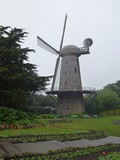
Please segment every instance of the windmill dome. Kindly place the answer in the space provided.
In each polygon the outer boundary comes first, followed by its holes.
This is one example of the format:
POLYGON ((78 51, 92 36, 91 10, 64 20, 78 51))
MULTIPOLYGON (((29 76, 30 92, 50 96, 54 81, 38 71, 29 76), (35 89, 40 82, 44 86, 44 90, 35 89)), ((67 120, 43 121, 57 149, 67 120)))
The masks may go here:
POLYGON ((74 45, 68 45, 64 47, 63 47, 61 51, 60 52, 60 56, 65 56, 73 54, 76 54, 74 55, 78 54, 79 57, 80 50, 81 49, 74 45))

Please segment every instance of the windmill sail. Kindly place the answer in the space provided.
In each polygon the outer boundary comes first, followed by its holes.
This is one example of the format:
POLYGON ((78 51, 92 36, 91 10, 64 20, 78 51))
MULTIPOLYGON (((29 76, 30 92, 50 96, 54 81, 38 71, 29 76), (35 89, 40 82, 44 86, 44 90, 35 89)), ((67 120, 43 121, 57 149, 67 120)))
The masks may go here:
POLYGON ((55 71, 53 79, 52 87, 51 90, 59 90, 59 84, 60 78, 61 64, 61 59, 60 55, 57 59, 56 64, 55 71))
POLYGON ((54 48, 42 39, 38 36, 37 37, 37 42, 40 47, 48 51, 57 55, 58 54, 60 53, 54 48))
POLYGON ((62 37, 60 47, 60 51, 62 48, 63 42, 65 31, 67 19, 67 15, 66 13, 65 18, 64 24, 62 37))
POLYGON ((59 54, 58 58, 57 59, 55 69, 53 81, 51 90, 58 90, 59 88, 59 81, 60 77, 61 63, 60 51, 61 51, 63 43, 65 31, 67 19, 67 14, 65 15, 65 19, 64 23, 62 36, 60 45, 59 54))

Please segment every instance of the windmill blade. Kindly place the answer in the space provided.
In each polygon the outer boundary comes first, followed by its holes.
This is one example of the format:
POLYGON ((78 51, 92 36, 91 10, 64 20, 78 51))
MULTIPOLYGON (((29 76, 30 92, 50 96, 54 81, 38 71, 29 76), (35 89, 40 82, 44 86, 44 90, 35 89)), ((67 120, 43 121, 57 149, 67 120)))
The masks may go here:
MULTIPOLYGON (((59 79, 60 74, 59 76, 61 68, 61 63, 60 58, 61 60, 60 55, 60 53, 57 59, 55 68, 53 81, 51 90, 52 90, 56 89, 58 83, 59 83, 57 79, 58 78, 59 79)), ((64 23, 62 36, 60 45, 60 49, 59 52, 60 52, 62 48, 63 42, 65 31, 67 19, 67 14, 65 15, 65 19, 64 23)))
POLYGON ((60 46, 60 51, 62 48, 63 42, 65 31, 67 19, 67 15, 66 13, 65 18, 63 30, 61 41, 60 46))
POLYGON ((57 84, 56 80, 57 82, 57 77, 59 73, 60 65, 60 56, 58 56, 56 63, 54 74, 52 86, 51 90, 55 90, 58 89, 57 86, 56 82, 57 84))
POLYGON ((38 46, 39 46, 44 49, 48 51, 57 55, 58 54, 60 53, 54 48, 42 39, 38 36, 37 35, 37 40, 38 46))

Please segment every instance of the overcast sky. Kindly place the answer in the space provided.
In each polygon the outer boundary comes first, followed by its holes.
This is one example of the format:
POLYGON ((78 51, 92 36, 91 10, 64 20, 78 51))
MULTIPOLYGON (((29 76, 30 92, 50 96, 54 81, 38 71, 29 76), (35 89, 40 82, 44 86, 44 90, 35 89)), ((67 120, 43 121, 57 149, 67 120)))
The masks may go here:
POLYGON ((38 75, 44 76, 53 75, 54 71, 55 64, 57 56, 42 49, 37 45, 37 34, 55 48, 59 50, 62 33, 63 25, 64 21, 65 13, 67 13, 68 17, 64 42, 63 46, 71 44, 79 47, 83 47, 83 42, 85 38, 92 38, 94 42, 90 49, 90 55, 85 55, 80 57, 80 63, 82 82, 83 86, 94 87, 99 90, 109 83, 113 83, 120 79, 120 0, 0 0, 0 25, 21 28, 25 29, 29 34, 25 40, 24 46, 35 49, 35 53, 29 53, 29 59, 31 63, 38 65, 38 75))

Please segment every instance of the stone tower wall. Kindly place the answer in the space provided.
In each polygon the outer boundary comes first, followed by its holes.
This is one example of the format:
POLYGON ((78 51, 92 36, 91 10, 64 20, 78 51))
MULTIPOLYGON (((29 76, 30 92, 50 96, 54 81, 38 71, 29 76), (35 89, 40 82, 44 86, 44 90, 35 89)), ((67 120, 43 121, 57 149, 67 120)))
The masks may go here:
POLYGON ((85 111, 84 106, 83 100, 83 96, 82 94, 74 93, 68 93, 70 94, 66 93, 68 94, 62 94, 58 96, 58 103, 57 110, 57 114, 67 115, 68 114, 79 114, 85 111))
POLYGON ((62 68, 61 66, 60 79, 59 90, 62 91, 71 91, 82 90, 82 86, 80 74, 80 70, 79 65, 78 56, 74 55, 66 55, 68 56, 63 56, 62 59, 62 65, 61 63, 62 68))

